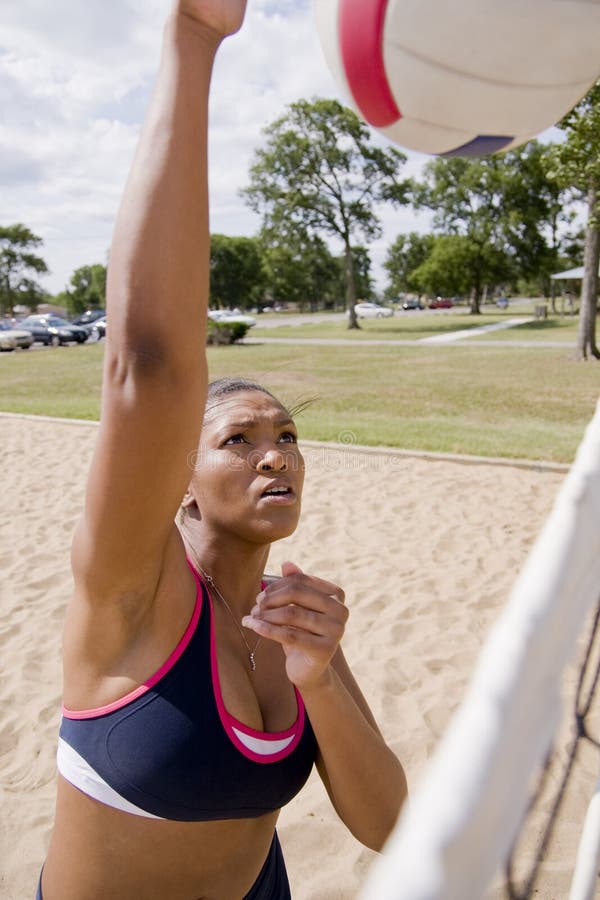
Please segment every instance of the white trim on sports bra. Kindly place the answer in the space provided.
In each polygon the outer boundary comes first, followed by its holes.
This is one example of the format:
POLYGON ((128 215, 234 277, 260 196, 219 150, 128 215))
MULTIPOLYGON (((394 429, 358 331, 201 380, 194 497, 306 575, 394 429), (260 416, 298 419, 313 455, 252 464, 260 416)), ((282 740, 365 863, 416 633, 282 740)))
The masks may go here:
POLYGON ((104 804, 127 813, 153 819, 160 819, 164 818, 150 813, 132 803, 123 797, 107 784, 82 756, 59 736, 57 752, 57 767, 59 772, 68 782, 88 796, 104 804))

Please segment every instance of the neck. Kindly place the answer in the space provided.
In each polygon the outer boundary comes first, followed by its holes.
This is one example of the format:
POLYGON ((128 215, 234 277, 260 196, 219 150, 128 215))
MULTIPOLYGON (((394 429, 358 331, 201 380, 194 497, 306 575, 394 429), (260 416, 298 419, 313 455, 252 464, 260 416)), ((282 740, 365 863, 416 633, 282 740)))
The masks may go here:
POLYGON ((198 523, 185 521, 186 516, 180 530, 187 554, 196 568, 211 576, 217 589, 226 599, 231 608, 239 614, 240 618, 251 609, 261 588, 261 583, 268 557, 270 545, 249 545, 222 535, 212 537, 208 536, 198 523))

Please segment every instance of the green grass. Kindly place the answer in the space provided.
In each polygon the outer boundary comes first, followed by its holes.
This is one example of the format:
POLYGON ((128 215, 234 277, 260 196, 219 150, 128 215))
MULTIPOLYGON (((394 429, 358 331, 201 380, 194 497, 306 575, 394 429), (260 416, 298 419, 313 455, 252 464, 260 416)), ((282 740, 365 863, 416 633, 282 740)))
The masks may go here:
POLYGON ((104 344, 96 343, 88 345, 71 345, 54 349, 19 351, 3 353, 0 358, 0 411, 95 420, 99 419, 100 405, 100 392, 104 344))
POLYGON ((484 335, 479 335, 478 339, 485 341, 498 340, 509 342, 517 340, 562 342, 574 345, 577 339, 578 323, 577 317, 565 316, 550 316, 549 318, 536 321, 502 330, 498 330, 484 335))
MULTIPOLYGON (((575 363, 569 348, 452 346, 361 346, 358 342, 347 347, 275 345, 250 345, 207 349, 211 377, 242 374, 267 385, 289 406, 306 397, 318 398, 298 419, 301 435, 308 439, 479 455, 570 462, 593 410, 599 393, 600 373, 597 362, 575 363)), ((0 362, 0 410, 96 420, 99 415, 103 344, 1 355, 0 362)))
MULTIPOLYGON (((258 325, 251 330, 250 337, 280 338, 289 337, 343 339, 351 341, 378 340, 418 340, 455 331, 476 329, 482 326, 500 323, 509 319, 533 315, 532 307, 515 307, 507 310, 487 312, 475 317, 465 312, 438 311, 434 314, 407 312, 397 312, 392 318, 360 320, 360 330, 348 329, 346 321, 336 321, 324 323, 309 323, 297 326, 281 324, 273 328, 265 328, 258 325)), ((518 340, 548 340, 575 343, 577 333, 577 317, 552 317, 492 332, 488 334, 476 334, 476 340, 504 340, 508 342, 518 340)))

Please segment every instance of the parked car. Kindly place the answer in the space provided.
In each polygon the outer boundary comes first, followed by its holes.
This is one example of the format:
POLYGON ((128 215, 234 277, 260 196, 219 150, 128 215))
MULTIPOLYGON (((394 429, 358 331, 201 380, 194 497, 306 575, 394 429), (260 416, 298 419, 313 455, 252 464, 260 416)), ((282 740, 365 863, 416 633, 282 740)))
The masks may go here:
POLYGON ((509 305, 509 301, 507 297, 503 296, 497 298, 496 302, 496 306, 501 309, 506 309, 509 305))
POLYGON ((213 321, 228 323, 226 322, 240 322, 247 325, 249 327, 254 327, 257 323, 256 319, 251 316, 246 315, 242 313, 229 310, 209 310, 208 315, 213 321))
POLYGON ((31 315, 20 322, 19 327, 31 333, 35 342, 41 343, 45 345, 58 346, 69 342, 84 343, 88 337, 88 333, 85 328, 70 323, 58 316, 52 315, 31 315))
POLYGON ((430 301, 429 306, 430 309, 444 309, 453 308, 454 304, 452 299, 448 298, 438 297, 430 301))
POLYGON ((424 306, 419 299, 413 298, 404 301, 400 307, 404 310, 423 310, 424 306))
POLYGON ((100 318, 97 318, 94 322, 91 329, 91 333, 95 338, 99 340, 106 336, 106 317, 105 315, 100 318))
POLYGON ((364 301, 355 304, 354 308, 357 318, 378 318, 389 317, 393 315, 393 310, 388 307, 384 307, 376 303, 364 301))
POLYGON ((105 317, 105 310, 99 309, 95 309, 91 310, 88 310, 74 318, 71 323, 72 324, 77 325, 86 329, 89 336, 93 331, 93 325, 98 320, 105 317))
POLYGON ((15 328, 9 322, 0 322, 0 351, 11 351, 17 348, 28 349, 34 343, 34 339, 31 333, 27 330, 15 328))

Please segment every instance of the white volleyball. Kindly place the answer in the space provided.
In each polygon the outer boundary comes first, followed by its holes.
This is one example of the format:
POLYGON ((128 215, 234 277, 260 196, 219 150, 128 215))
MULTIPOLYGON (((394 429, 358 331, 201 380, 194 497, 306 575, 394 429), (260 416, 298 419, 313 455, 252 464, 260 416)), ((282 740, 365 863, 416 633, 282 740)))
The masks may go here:
POLYGON ((600 76, 600 0, 315 0, 317 23, 324 54, 342 91, 363 119, 402 147, 430 154, 447 155, 484 155, 520 145, 559 121, 579 101, 600 76))

